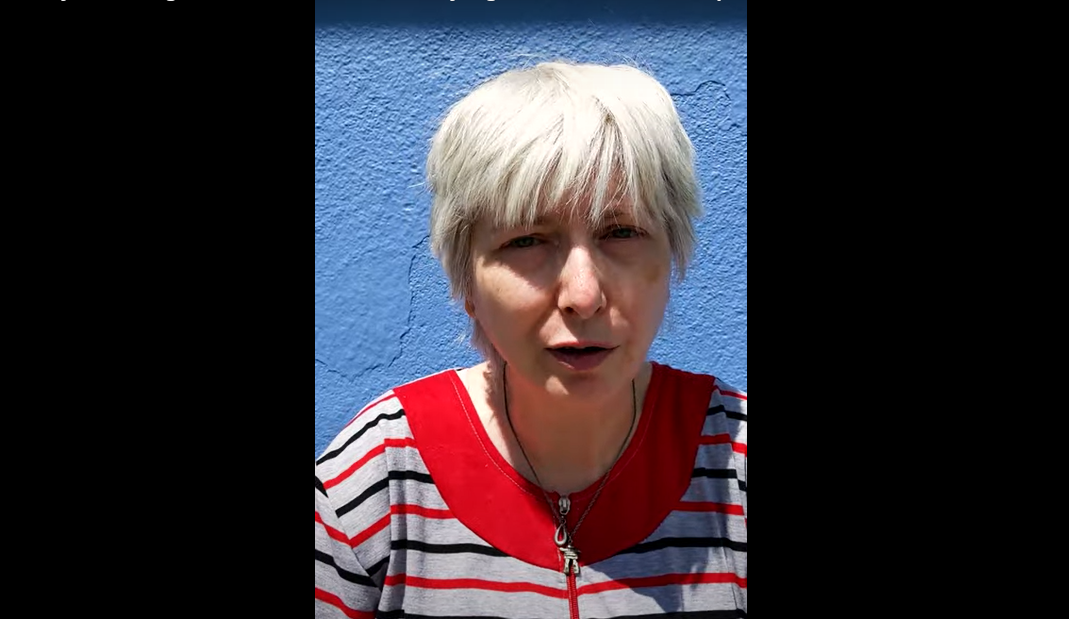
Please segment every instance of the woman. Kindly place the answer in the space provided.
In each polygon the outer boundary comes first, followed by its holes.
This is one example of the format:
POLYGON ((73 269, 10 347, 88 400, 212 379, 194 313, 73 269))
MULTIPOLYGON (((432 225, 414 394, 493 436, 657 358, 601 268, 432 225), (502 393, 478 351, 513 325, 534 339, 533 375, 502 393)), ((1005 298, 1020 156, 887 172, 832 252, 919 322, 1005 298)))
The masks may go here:
POLYGON ((487 360, 477 367, 438 374, 392 390, 365 408, 316 462, 315 571, 317 617, 627 617, 687 612, 746 617, 746 397, 713 377, 691 374, 646 361, 665 314, 672 271, 683 275, 694 244, 693 221, 701 212, 691 146, 668 93, 654 79, 632 67, 547 63, 501 75, 478 88, 451 109, 434 138, 426 167, 434 199, 431 216, 432 247, 473 324, 473 341, 487 360))

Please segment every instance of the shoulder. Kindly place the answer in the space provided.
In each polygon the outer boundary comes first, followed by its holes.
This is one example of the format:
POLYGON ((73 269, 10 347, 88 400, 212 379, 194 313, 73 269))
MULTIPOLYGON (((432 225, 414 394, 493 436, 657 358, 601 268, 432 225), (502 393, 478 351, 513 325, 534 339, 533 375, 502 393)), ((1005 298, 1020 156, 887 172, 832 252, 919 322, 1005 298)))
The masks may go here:
POLYGON ((377 566, 390 552, 389 524, 395 501, 433 502, 423 490, 410 497, 399 488, 409 482, 433 482, 428 476, 413 433, 412 412, 424 406, 414 401, 413 394, 427 400, 442 399, 442 389, 452 389, 447 372, 399 386, 375 398, 356 414, 315 462, 317 525, 322 523, 330 534, 352 548, 363 566, 377 566))
POLYGON ((744 392, 719 379, 716 379, 714 391, 710 403, 710 409, 722 409, 727 416, 732 417, 744 422, 746 421, 748 395, 744 392))
POLYGON ((747 395, 744 391, 713 375, 688 372, 659 364, 655 369, 659 377, 660 389, 679 394, 675 397, 684 403, 688 410, 702 408, 706 417, 704 432, 729 435, 734 439, 745 442, 747 419, 747 395))
POLYGON ((333 480, 357 463, 366 460, 369 453, 382 444, 387 437, 404 436, 404 411, 394 390, 390 390, 374 399, 363 408, 345 427, 328 446, 321 457, 316 460, 316 476, 333 480))
POLYGON ((689 372, 661 364, 654 364, 655 371, 654 375, 661 388, 686 393, 693 396, 700 396, 703 404, 707 404, 709 409, 717 409, 722 408, 727 411, 745 416, 747 399, 746 393, 713 375, 689 372))
POLYGON ((710 422, 714 429, 731 438, 733 450, 744 458, 747 456, 747 424, 748 420, 747 397, 746 393, 718 379, 710 401, 708 414, 710 422))
POLYGON ((345 533, 345 538, 353 538, 381 520, 390 510, 387 493, 381 492, 388 483, 388 462, 386 451, 388 445, 405 440, 410 435, 402 408, 395 394, 391 391, 376 398, 359 412, 337 436, 315 462, 315 478, 317 498, 337 521, 337 526, 345 533))
POLYGON ((375 566, 380 566, 390 552, 391 482, 401 479, 396 471, 405 464, 404 453, 413 450, 415 443, 400 393, 402 386, 379 395, 363 407, 329 445, 315 463, 316 503, 317 527, 322 526, 325 532, 321 541, 317 536, 317 552, 329 547, 328 537, 350 548, 355 553, 357 561, 376 576, 375 566))
POLYGON ((381 473, 385 470, 386 459, 381 457, 387 448, 411 446, 413 439, 409 409, 417 399, 441 399, 446 390, 453 390, 453 385, 448 372, 443 372, 396 387, 371 400, 346 426, 328 446, 321 457, 316 460, 316 476, 328 489, 341 487, 368 475, 360 475, 361 471, 367 469, 381 473))

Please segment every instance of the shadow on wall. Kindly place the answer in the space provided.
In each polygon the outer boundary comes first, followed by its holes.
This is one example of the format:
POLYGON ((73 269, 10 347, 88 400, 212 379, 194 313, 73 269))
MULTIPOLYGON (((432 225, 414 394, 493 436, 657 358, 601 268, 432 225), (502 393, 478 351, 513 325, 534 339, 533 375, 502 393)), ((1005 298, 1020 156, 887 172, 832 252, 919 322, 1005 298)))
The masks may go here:
POLYGON ((478 24, 548 22, 580 22, 588 20, 625 22, 682 23, 697 21, 747 21, 747 0, 674 0, 670 2, 652 2, 648 0, 604 0, 592 2, 579 2, 572 0, 415 0, 356 3, 343 0, 315 0, 315 27, 351 24, 448 24, 453 23, 478 24))

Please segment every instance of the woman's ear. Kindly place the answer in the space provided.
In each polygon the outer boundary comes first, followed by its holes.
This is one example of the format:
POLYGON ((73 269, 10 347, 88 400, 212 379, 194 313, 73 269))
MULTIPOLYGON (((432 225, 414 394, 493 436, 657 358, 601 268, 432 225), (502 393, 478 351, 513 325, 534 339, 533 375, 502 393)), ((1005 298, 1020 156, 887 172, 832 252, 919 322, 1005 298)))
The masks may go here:
POLYGON ((467 314, 470 318, 475 319, 475 310, 474 305, 470 299, 465 299, 465 310, 467 314))

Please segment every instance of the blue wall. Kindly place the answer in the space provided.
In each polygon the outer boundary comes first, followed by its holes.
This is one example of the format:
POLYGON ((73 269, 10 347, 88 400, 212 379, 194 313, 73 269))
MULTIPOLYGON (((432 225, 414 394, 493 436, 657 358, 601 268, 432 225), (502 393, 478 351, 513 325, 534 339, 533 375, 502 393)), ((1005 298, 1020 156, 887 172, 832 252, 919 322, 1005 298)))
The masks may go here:
POLYGON ((449 106, 484 79, 518 65, 557 58, 606 63, 636 63, 659 79, 672 94, 696 149, 707 214, 698 224, 700 242, 692 271, 675 290, 664 329, 650 356, 681 369, 714 374, 742 389, 747 389, 747 39, 746 2, 680 1, 656 7, 650 2, 563 2, 559 0, 395 0, 376 3, 315 2, 315 456, 319 455, 329 441, 367 401, 394 386, 447 368, 473 365, 481 359, 466 344, 467 316, 449 300, 447 283, 429 250, 427 227, 430 198, 423 185, 425 155, 437 121, 449 106))

